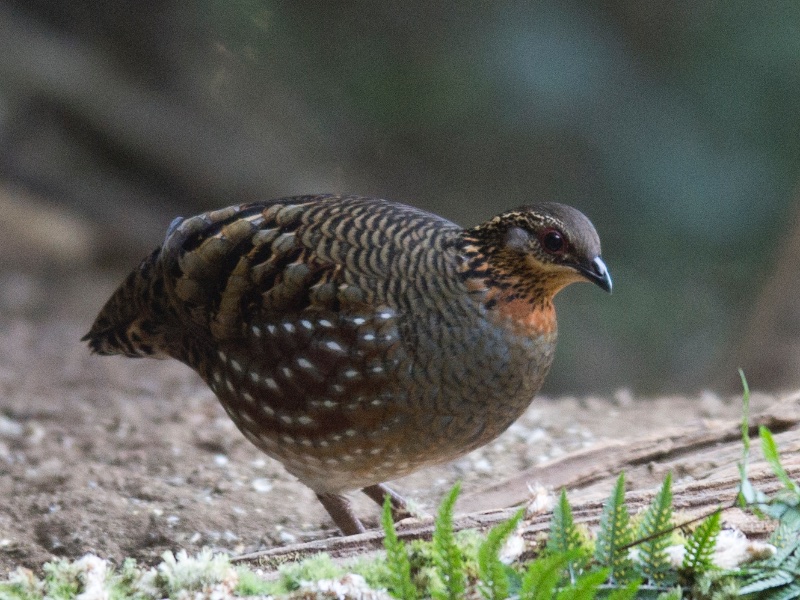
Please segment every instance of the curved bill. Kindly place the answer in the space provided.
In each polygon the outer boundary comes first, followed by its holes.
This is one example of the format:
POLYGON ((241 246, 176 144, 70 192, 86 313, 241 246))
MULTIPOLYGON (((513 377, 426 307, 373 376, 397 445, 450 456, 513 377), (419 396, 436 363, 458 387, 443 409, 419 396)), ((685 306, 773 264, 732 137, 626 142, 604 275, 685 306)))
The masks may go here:
POLYGON ((612 289, 612 281, 610 275, 606 266, 602 259, 598 256, 592 260, 589 264, 583 265, 578 265, 578 271, 590 281, 594 283, 607 292, 611 293, 612 289))

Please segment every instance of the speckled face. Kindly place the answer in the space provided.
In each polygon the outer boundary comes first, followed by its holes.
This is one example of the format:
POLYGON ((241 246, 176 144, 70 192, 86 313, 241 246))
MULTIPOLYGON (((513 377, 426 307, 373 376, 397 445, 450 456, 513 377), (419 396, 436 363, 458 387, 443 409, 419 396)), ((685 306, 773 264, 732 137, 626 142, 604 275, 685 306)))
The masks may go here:
POLYGON ((544 289, 552 294, 572 282, 589 280, 610 291, 611 281, 600 257, 600 240, 592 223, 580 212, 568 206, 554 203, 523 207, 507 212, 472 230, 472 234, 482 242, 489 261, 500 273, 534 283, 536 294, 544 289))

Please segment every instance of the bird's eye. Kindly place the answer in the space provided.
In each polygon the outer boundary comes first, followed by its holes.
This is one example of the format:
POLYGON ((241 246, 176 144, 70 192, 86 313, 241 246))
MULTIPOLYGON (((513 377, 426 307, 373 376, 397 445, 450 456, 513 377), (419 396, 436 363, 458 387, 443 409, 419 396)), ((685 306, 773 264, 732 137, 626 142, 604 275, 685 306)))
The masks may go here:
POLYGON ((555 229, 551 228, 544 231, 540 236, 540 241, 542 246, 548 253, 557 254, 564 252, 566 249, 566 242, 562 233, 555 229))

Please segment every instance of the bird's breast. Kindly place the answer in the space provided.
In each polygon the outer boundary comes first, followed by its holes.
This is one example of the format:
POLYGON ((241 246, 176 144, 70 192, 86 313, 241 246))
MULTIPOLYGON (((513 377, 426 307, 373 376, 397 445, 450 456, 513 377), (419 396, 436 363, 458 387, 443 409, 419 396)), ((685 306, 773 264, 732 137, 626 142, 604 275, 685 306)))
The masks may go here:
POLYGON ((543 336, 548 337, 556 333, 557 329, 556 311, 552 302, 532 303, 526 298, 514 298, 506 300, 502 299, 498 300, 496 311, 499 319, 505 321, 504 325, 510 328, 518 335, 526 335, 534 338, 538 338, 543 336))

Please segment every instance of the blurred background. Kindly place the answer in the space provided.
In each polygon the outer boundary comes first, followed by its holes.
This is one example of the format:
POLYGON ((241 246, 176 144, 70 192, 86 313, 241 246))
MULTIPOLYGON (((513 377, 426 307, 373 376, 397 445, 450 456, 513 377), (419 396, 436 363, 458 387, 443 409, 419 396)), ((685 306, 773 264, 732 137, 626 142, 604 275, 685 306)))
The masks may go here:
MULTIPOLYGON (((624 387, 642 394, 738 389, 737 366, 744 366, 752 387, 775 390, 800 386, 800 234, 797 195, 800 176, 800 2, 753 3, 747 0, 460 2, 431 0, 396 3, 365 1, 338 3, 257 0, 7 1, 0 3, 0 316, 45 314, 59 296, 49 291, 55 282, 95 273, 113 283, 159 243, 172 217, 247 201, 302 193, 345 192, 378 196, 414 204, 469 226, 511 207, 540 200, 562 201, 582 209, 596 224, 615 286, 611 297, 589 286, 572 286, 559 297, 560 343, 547 394, 609 393, 624 387)), ((86 306, 86 330, 100 306, 86 306)))

